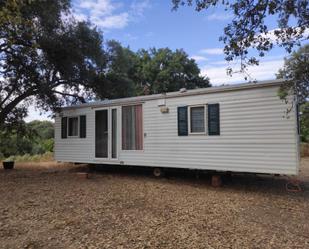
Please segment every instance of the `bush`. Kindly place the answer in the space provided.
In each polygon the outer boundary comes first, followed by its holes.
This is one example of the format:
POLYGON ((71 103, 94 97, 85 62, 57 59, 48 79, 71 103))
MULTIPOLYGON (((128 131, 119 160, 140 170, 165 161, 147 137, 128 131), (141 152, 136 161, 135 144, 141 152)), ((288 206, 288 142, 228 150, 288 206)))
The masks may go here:
POLYGON ((300 151, 301 157, 308 157, 309 155, 309 144, 307 143, 301 143, 300 151))
MULTIPOLYGON (((25 154, 21 156, 11 156, 5 159, 6 160, 18 162, 37 162, 48 161, 52 161, 53 159, 53 153, 51 152, 47 152, 43 154, 32 155, 28 154, 25 154)), ((3 158, 2 160, 4 160, 3 158)))

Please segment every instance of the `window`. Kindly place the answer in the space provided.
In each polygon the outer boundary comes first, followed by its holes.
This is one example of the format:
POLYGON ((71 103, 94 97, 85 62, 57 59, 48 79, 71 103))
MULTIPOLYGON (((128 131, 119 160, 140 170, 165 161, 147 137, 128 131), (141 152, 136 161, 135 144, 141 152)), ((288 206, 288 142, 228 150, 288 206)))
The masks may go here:
POLYGON ((122 149, 125 150, 142 150, 143 148, 143 124, 142 117, 143 119, 142 109, 142 105, 136 105, 132 106, 123 106, 122 109, 122 149))
POLYGON ((210 136, 216 135, 220 135, 220 105, 217 103, 213 104, 194 106, 181 106, 177 108, 178 135, 179 136, 187 136, 191 134, 206 134, 210 136), (205 114, 207 110, 207 115, 205 114))
POLYGON ((205 106, 193 106, 195 107, 190 107, 190 133, 205 133, 205 106))
POLYGON ((68 136, 73 137, 78 136, 78 117, 69 117, 68 120, 68 136))
POLYGON ((86 115, 79 115, 81 116, 69 117, 62 117, 61 120, 61 138, 64 139, 68 138, 69 137, 73 137, 86 138, 86 126, 87 124, 86 119, 86 115))

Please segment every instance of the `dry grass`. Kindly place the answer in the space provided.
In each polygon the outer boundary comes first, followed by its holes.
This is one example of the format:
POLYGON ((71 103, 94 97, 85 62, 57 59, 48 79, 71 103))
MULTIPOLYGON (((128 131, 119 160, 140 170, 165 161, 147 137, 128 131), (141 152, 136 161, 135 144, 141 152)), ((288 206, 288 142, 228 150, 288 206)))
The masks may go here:
POLYGON ((288 193, 285 189, 285 179, 281 178, 242 176, 235 176, 227 180, 222 188, 211 188, 208 175, 196 179, 190 171, 169 173, 166 178, 158 179, 152 178, 147 170, 109 168, 99 173, 92 174, 90 179, 83 179, 75 173, 86 169, 82 166, 73 166, 68 164, 46 163, 34 163, 18 164, 15 170, 9 171, 0 170, 0 248, 142 248, 309 248, 309 158, 302 161, 301 177, 304 182, 305 191, 300 193, 288 193))

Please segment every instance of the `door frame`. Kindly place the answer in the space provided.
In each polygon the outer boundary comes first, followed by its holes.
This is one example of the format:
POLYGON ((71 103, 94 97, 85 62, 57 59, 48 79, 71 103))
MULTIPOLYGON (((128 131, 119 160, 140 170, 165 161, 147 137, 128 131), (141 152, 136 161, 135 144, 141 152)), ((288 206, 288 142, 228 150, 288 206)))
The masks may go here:
POLYGON ((120 113, 119 109, 120 110, 119 106, 112 106, 108 107, 104 107, 96 108, 94 110, 94 160, 97 161, 104 161, 115 162, 119 161, 120 140, 120 113), (107 110, 107 127, 108 133, 107 140, 108 138, 107 145, 107 157, 96 157, 96 152, 95 154, 96 146, 95 148, 96 138, 96 114, 95 116, 96 111, 100 111, 102 110, 107 110), (112 112, 113 108, 117 110, 116 117, 117 122, 116 129, 116 135, 117 133, 116 141, 117 145, 116 146, 116 158, 112 158, 112 112))

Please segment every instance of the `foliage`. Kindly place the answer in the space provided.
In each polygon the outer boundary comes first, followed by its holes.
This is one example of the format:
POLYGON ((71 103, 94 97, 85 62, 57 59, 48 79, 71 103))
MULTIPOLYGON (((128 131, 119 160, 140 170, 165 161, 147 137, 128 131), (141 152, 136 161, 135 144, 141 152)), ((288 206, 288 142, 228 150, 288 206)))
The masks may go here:
POLYGON ((168 48, 162 48, 160 49, 152 48, 148 50, 142 49, 137 52, 137 61, 133 76, 133 80, 137 85, 137 92, 138 96, 143 90, 146 85, 149 89, 149 93, 162 93, 166 92, 177 91, 182 88, 191 89, 205 87, 209 87, 210 85, 208 78, 200 76, 200 70, 193 59, 189 59, 187 54, 182 50, 173 51, 168 48))
POLYGON ((178 90, 182 87, 192 88, 209 86, 208 79, 199 76, 200 72, 195 62, 189 59, 186 53, 180 50, 172 51, 168 49, 152 49, 148 51, 144 50, 136 53, 113 40, 103 44, 102 34, 89 23, 76 21, 70 11, 70 0, 48 0, 44 1, 20 0, 0 1, 0 127, 16 125, 27 115, 27 106, 33 105, 44 111, 51 110, 57 110, 61 105, 83 102, 95 96, 101 99, 133 96, 143 93, 142 89, 149 84, 152 92, 161 92, 178 90))
POLYGON ((88 23, 75 21, 70 14, 70 0, 27 1, 23 0, 9 0, 0 2, 0 125, 9 124, 26 116, 27 112, 27 106, 32 103, 44 110, 55 109, 65 103, 70 103, 78 101, 84 102, 84 98, 95 82, 96 77, 102 72, 105 64, 105 56, 101 48, 102 42, 102 36, 95 28, 91 28, 88 23))
MULTIPOLYGON (((53 153, 51 152, 46 152, 43 154, 34 154, 36 155, 27 154, 21 155, 11 156, 7 158, 5 159, 9 161, 22 162, 37 162, 48 161, 52 161, 53 159, 53 153)), ((1 161, 1 157, 0 159, 1 161)))
POLYGON ((132 79, 131 75, 132 75, 134 70, 134 66, 136 63, 136 54, 128 48, 123 47, 119 42, 112 40, 106 42, 105 51, 107 63, 104 75, 100 75, 97 81, 97 84, 93 86, 93 90, 96 94, 99 99, 112 98, 116 98, 127 97, 136 95, 135 90, 135 84, 132 79))
POLYGON ((301 105, 300 110, 301 115, 300 116, 300 137, 302 142, 309 142, 309 104, 308 102, 301 105))
POLYGON ((29 123, 20 122, 14 127, 3 129, 0 133, 0 157, 8 157, 14 155, 18 155, 31 154, 29 155, 38 154, 42 154, 46 152, 53 152, 53 147, 54 127, 52 122, 46 121, 33 121, 29 123))
POLYGON ((277 75, 277 78, 282 78, 288 80, 285 84, 280 87, 279 96, 284 100, 291 91, 298 96, 298 101, 300 104, 304 103, 308 100, 309 94, 309 45, 301 47, 298 51, 292 53, 291 57, 285 59, 284 65, 282 69, 280 69, 277 75))
MULTIPOLYGON (((249 49, 253 48, 257 51, 259 56, 263 57, 267 51, 271 50, 276 43, 290 53, 295 45, 300 45, 302 41, 308 40, 309 36, 309 0, 262 0, 258 1, 250 0, 240 0, 236 1, 228 0, 171 0, 175 9, 182 5, 186 4, 191 5, 195 4, 197 11, 207 10, 214 7, 223 6, 226 11, 232 12, 233 18, 231 22, 224 28, 224 35, 219 38, 225 43, 224 51, 227 61, 231 61, 240 58, 241 62, 241 70, 245 71, 247 65, 258 65, 259 62, 256 56, 248 56, 249 49), (266 24, 268 18, 277 19, 277 27, 271 31, 266 24)), ((231 68, 228 72, 232 73, 231 68)))
POLYGON ((182 50, 173 51, 168 48, 164 48, 158 49, 152 48, 148 50, 143 49, 136 52, 136 53, 125 47, 122 47, 119 42, 113 40, 107 42, 106 49, 107 60, 108 62, 105 75, 104 79, 98 80, 94 90, 99 98, 115 98, 142 95, 146 93, 144 91, 146 87, 148 90, 147 94, 156 93, 162 93, 172 91, 177 91, 182 88, 192 89, 200 87, 209 87, 210 85, 208 78, 200 76, 200 71, 195 61, 189 58, 187 54, 182 50))

